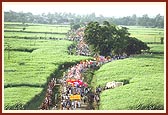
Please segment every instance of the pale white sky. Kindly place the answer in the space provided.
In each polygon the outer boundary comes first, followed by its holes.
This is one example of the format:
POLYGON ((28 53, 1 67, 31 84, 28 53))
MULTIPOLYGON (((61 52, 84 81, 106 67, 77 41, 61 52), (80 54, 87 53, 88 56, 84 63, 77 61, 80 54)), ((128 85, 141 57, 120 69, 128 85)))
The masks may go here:
POLYGON ((148 14, 148 16, 153 17, 160 13, 161 15, 165 15, 166 10, 165 4, 167 3, 163 2, 139 2, 119 2, 105 2, 102 3, 98 2, 84 3, 80 2, 76 3, 72 2, 66 2, 62 3, 58 2, 50 3, 36 2, 30 3, 32 2, 27 3, 25 2, 19 3, 9 2, 4 2, 3 5, 4 11, 8 11, 13 10, 11 11, 22 12, 20 11, 26 12, 30 12, 34 14, 39 14, 46 13, 51 12, 49 13, 60 12, 65 12, 69 13, 69 12, 78 14, 82 15, 83 14, 90 14, 94 12, 96 15, 97 16, 101 15, 111 17, 118 17, 131 16, 134 14, 138 15, 136 16, 141 16, 144 14, 148 14))

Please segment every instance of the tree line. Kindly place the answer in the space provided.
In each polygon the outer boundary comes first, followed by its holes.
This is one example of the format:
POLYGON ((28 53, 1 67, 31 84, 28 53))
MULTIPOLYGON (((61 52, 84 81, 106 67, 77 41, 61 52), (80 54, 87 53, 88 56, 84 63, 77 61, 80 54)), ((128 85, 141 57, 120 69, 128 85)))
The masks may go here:
POLYGON ((108 21, 104 21, 103 24, 101 24, 97 22, 91 22, 87 25, 85 30, 84 33, 84 40, 88 45, 89 43, 90 48, 94 53, 106 56, 111 56, 116 55, 121 56, 125 54, 128 56, 129 56, 132 54, 139 54, 143 51, 141 50, 147 50, 151 49, 147 46, 147 44, 138 39, 134 37, 130 37, 130 33, 128 32, 128 28, 124 27, 121 27, 110 24, 108 21))
POLYGON ((72 24, 88 25, 86 24, 92 21, 96 21, 100 23, 101 24, 103 24, 103 21, 106 20, 110 23, 112 23, 118 25, 135 26, 139 26, 154 27, 163 28, 164 26, 164 16, 162 16, 159 14, 152 18, 153 17, 150 17, 146 14, 145 13, 142 17, 138 17, 134 14, 135 15, 120 18, 110 17, 105 17, 102 15, 96 16, 95 13, 93 13, 85 15, 79 15, 72 13, 58 13, 56 12, 52 14, 53 13, 44 14, 46 13, 38 14, 40 15, 35 15, 29 12, 27 13, 10 11, 8 12, 4 12, 4 21, 7 22, 17 22, 28 23, 32 23, 51 24, 69 24, 74 25, 72 24))

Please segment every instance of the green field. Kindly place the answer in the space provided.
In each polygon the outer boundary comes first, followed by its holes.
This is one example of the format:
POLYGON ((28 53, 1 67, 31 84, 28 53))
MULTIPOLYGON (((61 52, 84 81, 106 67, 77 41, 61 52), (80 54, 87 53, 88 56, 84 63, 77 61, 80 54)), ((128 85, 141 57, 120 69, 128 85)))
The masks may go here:
MULTIPOLYGON (((58 67, 66 62, 74 62, 74 63, 78 61, 90 58, 91 57, 68 55, 68 46, 72 44, 74 42, 63 40, 56 40, 34 39, 26 39, 14 38, 10 37, 12 38, 4 38, 4 92, 4 106, 8 106, 8 108, 15 106, 18 103, 25 105, 31 102, 32 102, 33 99, 38 97, 38 95, 41 95, 42 91, 45 87, 47 83, 47 81, 51 76, 53 77, 58 69, 58 67)), ((37 108, 42 101, 40 102, 39 103, 40 98, 34 102, 33 101, 35 108, 30 107, 32 108, 30 109, 37 109, 37 108)), ((59 76, 54 76, 57 77, 61 77, 59 76)))
POLYGON ((106 90, 101 93, 100 110, 136 110, 163 109, 164 109, 164 53, 163 55, 164 49, 164 45, 157 44, 153 44, 148 46, 152 47, 151 48, 151 52, 155 52, 155 53, 149 54, 143 54, 132 57, 122 60, 114 61, 104 65, 97 71, 93 74, 95 74, 92 81, 92 86, 94 86, 94 88, 99 85, 103 87, 105 86, 107 82, 116 81, 124 81, 126 84, 123 86, 113 89, 106 90), (159 52, 158 54, 154 54, 157 52, 159 52))
POLYGON ((49 37, 60 38, 66 38, 66 35, 64 34, 52 34, 38 33, 30 33, 16 32, 5 32, 5 38, 10 38, 8 37, 12 38, 10 37, 15 38, 22 38, 29 39, 27 38, 32 39, 39 39, 41 37, 48 39, 49 37))
POLYGON ((66 33, 70 30, 70 26, 68 25, 53 25, 39 24, 35 24, 25 23, 27 24, 17 23, 5 22, 4 25, 4 33, 5 31, 4 35, 6 39, 6 37, 12 37, 10 36, 15 37, 43 37, 47 38, 51 37, 60 38, 66 38, 66 33), (25 30, 22 29, 25 28, 25 30))
MULTIPOLYGON (((34 97, 40 93, 38 92, 42 92, 43 88, 37 87, 19 86, 21 87, 15 87, 5 88, 5 92, 4 94, 5 100, 5 104, 6 108, 8 105, 8 110, 9 108, 13 109, 15 105, 16 107, 18 103, 19 104, 21 105, 19 106, 23 106, 24 105, 34 97)), ((35 102, 34 106, 35 105, 37 104, 35 103, 40 103, 35 101, 34 104, 35 102)))
POLYGON ((160 38, 163 37, 164 37, 164 29, 160 28, 148 28, 136 26, 125 26, 130 29, 127 30, 131 33, 131 37, 135 37, 143 41, 144 42, 151 43, 154 42, 152 43, 156 42, 159 42, 160 44, 160 38))
MULTIPOLYGON (((43 99, 43 92, 46 86, 48 78, 54 77, 61 77, 59 76, 55 76, 55 72, 59 70, 59 66, 67 62, 72 62, 76 63, 78 61, 87 59, 92 57, 68 55, 68 48, 73 42, 65 40, 51 40, 47 38, 51 37, 62 38, 66 38, 66 33, 70 28, 70 26, 64 25, 56 25, 34 24, 29 23, 24 25, 21 23, 17 23, 5 22, 4 29, 5 30, 4 37, 5 35, 4 42, 4 105, 12 108, 18 104, 25 105, 30 104, 27 109, 37 109, 37 108, 43 99), (23 30, 24 26, 27 29, 23 30), (45 37, 41 40, 40 37, 45 37)), ((164 104, 163 91, 164 72, 163 49, 163 44, 149 44, 152 53, 148 54, 140 55, 126 59, 112 62, 104 65, 97 71, 95 73, 95 77, 93 77, 92 84, 95 87, 99 85, 104 86, 108 82, 113 80, 120 81, 126 81, 130 83, 121 87, 114 89, 104 91, 101 95, 100 110, 140 109, 143 109, 151 107, 160 108, 162 109, 164 104)), ((140 39, 145 42, 154 42, 156 41, 153 40, 157 38, 156 43, 157 42, 160 42, 160 39, 163 35, 163 29, 148 28, 136 27, 130 27, 130 33, 134 36, 140 39), (158 37, 155 36, 159 33, 157 32, 161 32, 158 37)))

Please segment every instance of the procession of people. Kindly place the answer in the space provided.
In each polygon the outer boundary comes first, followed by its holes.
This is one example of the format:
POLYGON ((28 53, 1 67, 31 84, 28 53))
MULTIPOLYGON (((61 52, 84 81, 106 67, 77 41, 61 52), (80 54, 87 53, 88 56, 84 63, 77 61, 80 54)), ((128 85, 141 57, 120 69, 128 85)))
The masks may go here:
MULTIPOLYGON (((49 110, 51 105, 53 105, 52 102, 51 97, 53 93, 53 88, 56 87, 56 83, 60 83, 61 87, 61 102, 60 109, 63 110, 76 110, 76 109, 81 107, 81 103, 84 104, 86 104, 90 102, 99 102, 100 98, 98 94, 100 94, 97 92, 100 92, 100 88, 95 91, 92 91, 92 90, 84 80, 84 77, 82 73, 86 71, 91 68, 93 69, 96 67, 100 66, 100 62, 96 61, 96 59, 94 60, 89 60, 79 61, 81 62, 73 66, 69 67, 67 71, 63 73, 62 78, 62 79, 58 81, 56 78, 51 79, 51 80, 48 84, 48 86, 45 99, 41 105, 40 109, 45 110, 49 110)), ((101 60, 100 58, 99 60, 101 60)), ((103 63, 105 63, 104 61, 103 63)))
MULTIPOLYGON (((89 110, 90 109, 94 109, 95 108, 91 105, 95 102, 98 104, 100 100, 100 93, 103 89, 99 86, 100 87, 96 87, 95 91, 92 90, 84 80, 85 79, 83 75, 83 73, 89 69, 94 69, 97 67, 99 67, 104 64, 112 61, 113 60, 117 60, 121 58, 118 56, 112 56, 114 57, 107 56, 107 57, 96 54, 92 57, 94 57, 94 60, 84 60, 77 64, 70 67, 69 67, 67 71, 63 73, 62 78, 63 79, 60 79, 58 83, 61 85, 61 95, 60 102, 61 100, 60 107, 58 107, 62 110, 76 110, 77 108, 81 108, 82 104, 85 104, 90 106, 89 110)), ((70 40, 76 41, 78 43, 76 47, 76 54, 81 55, 88 56, 91 54, 88 46, 84 41, 83 39, 84 35, 84 28, 79 28, 78 30, 74 31, 76 34, 76 36, 70 36, 69 39, 70 40)), ((56 78, 54 78, 49 82, 48 87, 46 94, 46 96, 42 104, 41 105, 40 109, 45 110, 51 109, 50 108, 50 106, 53 106, 51 97, 53 93, 53 89, 55 86, 57 82, 56 78)), ((70 53, 68 54, 71 54, 72 47, 69 47, 68 49, 70 53)), ((54 106, 57 107, 59 106, 54 106)))
POLYGON ((61 110, 76 110, 76 109, 81 107, 81 103, 84 104, 88 103, 90 98, 89 98, 91 90, 91 88, 89 88, 87 83, 85 82, 84 81, 84 76, 81 74, 86 71, 87 71, 88 68, 94 67, 96 63, 90 63, 94 61, 88 60, 90 61, 88 61, 84 60, 86 61, 81 61, 81 62, 75 65, 70 67, 67 71, 68 72, 64 72, 62 80, 62 86, 61 106, 61 110))

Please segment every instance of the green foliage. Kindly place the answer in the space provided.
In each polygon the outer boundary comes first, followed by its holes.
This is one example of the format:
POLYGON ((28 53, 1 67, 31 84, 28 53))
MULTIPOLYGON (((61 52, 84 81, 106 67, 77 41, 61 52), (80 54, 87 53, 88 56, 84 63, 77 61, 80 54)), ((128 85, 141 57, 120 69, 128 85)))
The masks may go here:
POLYGON ((45 13, 37 15, 33 15, 32 13, 26 13, 10 11, 8 12, 4 12, 4 20, 7 22, 22 22, 23 24, 28 23, 35 23, 52 24, 62 24, 81 23, 79 24, 84 25, 87 23, 85 22, 96 21, 102 24, 104 20, 108 20, 110 23, 114 23, 118 25, 135 26, 155 27, 163 28, 164 26, 164 16, 162 16, 159 14, 158 14, 154 17, 150 17, 146 14, 140 17, 138 17, 134 14, 131 16, 122 17, 118 18, 112 17, 104 17, 103 15, 97 16, 93 13, 88 14, 84 15, 78 15, 70 13, 65 13, 67 12, 62 13, 58 13, 56 12, 53 14, 50 13, 46 14, 45 13))
POLYGON ((128 32, 132 34, 129 36, 134 37, 135 37, 142 41, 146 43, 148 43, 152 44, 157 43, 159 44, 160 42, 160 38, 164 37, 164 29, 162 28, 146 28, 142 26, 126 26, 128 29, 129 27, 128 32))
POLYGON ((81 75, 86 76, 84 78, 84 82, 86 82, 90 88, 91 86, 92 88, 91 84, 92 78, 93 80, 94 71, 92 70, 88 70, 81 75))
POLYGON ((94 47, 93 51, 96 52, 100 52, 100 56, 101 55, 107 56, 112 54, 111 53, 112 51, 114 55, 123 55, 124 53, 128 55, 133 54, 137 54, 141 53, 141 50, 146 50, 150 48, 146 46, 148 45, 139 40, 135 38, 129 37, 130 33, 128 32, 128 28, 124 27, 122 27, 120 28, 114 25, 110 25, 109 22, 105 21, 104 21, 103 25, 101 25, 97 22, 90 22, 87 26, 85 30, 85 40, 86 42, 94 47))
POLYGON ((25 28, 24 26, 23 31, 27 29, 25 28))
POLYGON ((127 43, 125 48, 125 52, 128 56, 132 54, 140 54, 142 50, 149 50, 150 49, 147 45, 147 44, 135 38, 129 37, 127 39, 127 43))
MULTIPOLYGON (((107 82, 116 81, 125 81, 124 86, 121 86, 117 88, 106 90, 101 93, 100 110, 163 110, 164 108, 164 55, 162 54, 141 54, 136 56, 127 59, 114 61, 106 64, 100 67, 99 71, 94 72, 95 76, 92 81, 92 85, 94 88, 99 86, 100 85, 101 87, 105 86, 107 82)), ((151 48, 151 52, 164 51, 164 45, 156 45, 151 44, 150 46, 151 48)))
POLYGON ((69 51, 68 51, 70 55, 76 55, 76 48, 77 42, 73 42, 73 44, 71 44, 68 48, 69 51))
POLYGON ((72 26, 71 24, 71 29, 78 30, 76 29, 80 28, 80 24, 73 24, 72 26))
POLYGON ((25 65, 25 62, 19 62, 19 65, 25 65))
MULTIPOLYGON (((60 70, 60 65, 65 64, 67 64, 64 66, 69 66, 81 60, 90 59, 91 57, 68 55, 68 46, 69 46, 74 42, 63 40, 33 39, 29 39, 17 38, 21 35, 19 33, 14 39, 12 34, 8 34, 10 38, 4 38, 4 78, 4 100, 5 108, 8 109, 20 109, 18 108, 23 109, 16 103, 21 103, 21 105, 24 105, 24 109, 38 109, 37 107, 40 105, 44 97, 45 93, 45 89, 48 82, 51 77, 55 77, 58 78, 62 76, 61 72, 64 70, 60 70), (10 45, 10 50, 8 50, 8 45, 10 45), (8 55, 10 55, 10 59, 8 59, 8 55)), ((48 26, 49 25, 34 25, 35 27, 38 26, 38 28, 44 28, 48 26)), ((20 27, 19 23, 16 27, 20 27)), ((39 29, 39 31, 43 31, 41 30, 39 29)), ((31 34, 33 33, 29 33, 27 34, 31 34)))
POLYGON ((116 28, 115 27, 111 25, 111 27, 107 21, 105 21, 103 26, 100 26, 98 22, 90 22, 87 26, 85 30, 85 40, 88 44, 93 45, 94 49, 92 50, 95 52, 100 52, 101 55, 109 55, 109 54, 111 51, 112 46, 113 46, 112 42, 113 38, 112 39, 113 32, 116 32, 112 30, 116 28))
POLYGON ((4 30, 5 34, 4 32, 5 38, 13 37, 11 38, 17 38, 19 37, 23 39, 25 36, 25 39, 31 39, 35 38, 33 39, 46 38, 44 39, 51 38, 66 38, 66 33, 70 30, 70 26, 68 25, 52 25, 38 24, 34 24, 30 23, 26 24, 26 28, 25 30, 24 28, 24 32, 23 29, 24 27, 25 29, 25 25, 23 25, 20 23, 13 23, 5 22, 4 27, 5 27, 4 30))
POLYGON ((34 87, 21 86, 19 87, 13 87, 5 88, 4 91, 4 103, 5 101, 4 106, 5 108, 3 109, 7 108, 5 109, 25 109, 25 106, 27 102, 31 100, 34 96, 39 94, 42 90, 42 88, 34 87))
POLYGON ((162 37, 159 39, 161 40, 161 44, 163 44, 164 38, 162 37))
POLYGON ((140 103, 141 104, 131 107, 128 108, 131 110, 164 110, 164 105, 159 103, 151 103, 153 102, 149 103, 145 105, 140 103))
POLYGON ((163 54, 164 52, 164 45, 162 44, 148 44, 148 45, 150 48, 150 52, 153 53, 160 54, 158 53, 163 54))
POLYGON ((24 105, 20 103, 16 103, 16 104, 12 106, 7 105, 3 108, 6 110, 24 110, 24 105))

